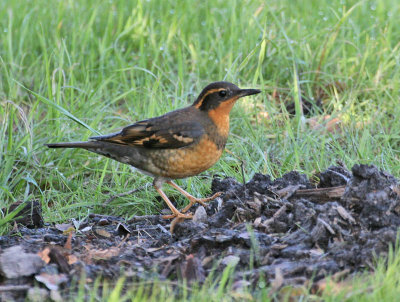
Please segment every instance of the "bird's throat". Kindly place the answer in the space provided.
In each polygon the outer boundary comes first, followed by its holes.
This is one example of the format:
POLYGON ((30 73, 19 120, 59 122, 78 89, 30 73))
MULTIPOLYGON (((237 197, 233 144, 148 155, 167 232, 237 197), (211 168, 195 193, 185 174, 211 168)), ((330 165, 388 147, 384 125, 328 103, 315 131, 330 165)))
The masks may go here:
POLYGON ((217 128, 220 135, 226 137, 228 136, 229 130, 229 114, 237 99, 233 99, 222 103, 216 108, 209 111, 208 110, 208 114, 210 118, 213 122, 217 128))

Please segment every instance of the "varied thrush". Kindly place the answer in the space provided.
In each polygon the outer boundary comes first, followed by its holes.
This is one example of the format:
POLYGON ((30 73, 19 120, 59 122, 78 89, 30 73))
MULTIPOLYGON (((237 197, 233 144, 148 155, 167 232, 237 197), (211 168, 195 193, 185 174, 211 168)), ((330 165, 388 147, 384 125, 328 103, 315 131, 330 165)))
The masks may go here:
POLYGON ((196 175, 208 169, 219 160, 227 141, 229 129, 229 114, 236 101, 242 97, 260 93, 259 89, 241 89, 230 82, 214 82, 205 87, 196 100, 191 106, 173 111, 161 116, 137 122, 124 128, 119 132, 102 136, 90 137, 91 141, 83 142, 71 142, 47 144, 49 148, 82 148, 87 150, 133 166, 143 173, 154 177, 153 185, 172 211, 172 215, 165 215, 166 219, 174 218, 171 224, 171 233, 175 224, 183 219, 192 218, 192 214, 187 212, 193 204, 198 203, 203 204, 218 197, 221 193, 217 193, 208 198, 195 198, 176 184, 171 180, 184 178, 196 175), (178 190, 182 194, 189 199, 190 203, 181 212, 176 209, 162 189, 163 183, 167 183, 178 190))

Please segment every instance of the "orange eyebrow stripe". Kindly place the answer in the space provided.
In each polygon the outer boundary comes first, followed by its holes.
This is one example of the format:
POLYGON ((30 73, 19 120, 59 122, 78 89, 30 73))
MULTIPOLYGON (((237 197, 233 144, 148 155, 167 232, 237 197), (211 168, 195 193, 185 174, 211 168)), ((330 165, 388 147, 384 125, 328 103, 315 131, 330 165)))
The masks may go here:
POLYGON ((202 98, 195 106, 196 108, 200 108, 204 100, 207 96, 211 94, 222 90, 227 90, 224 88, 220 88, 216 89, 212 89, 208 91, 207 92, 202 98))

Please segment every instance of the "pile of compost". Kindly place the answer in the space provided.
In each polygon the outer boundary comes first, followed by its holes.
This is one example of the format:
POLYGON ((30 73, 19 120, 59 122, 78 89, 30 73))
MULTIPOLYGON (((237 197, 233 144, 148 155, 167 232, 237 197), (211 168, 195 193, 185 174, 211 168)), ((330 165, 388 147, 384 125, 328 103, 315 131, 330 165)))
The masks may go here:
POLYGON ((226 268, 234 268, 233 286, 237 288, 244 286, 254 288, 271 285, 281 287, 286 285, 309 286, 332 274, 344 272, 348 274, 373 269, 376 256, 386 257, 390 245, 395 246, 400 219, 399 189, 397 179, 374 166, 356 165, 349 171, 341 166, 334 166, 316 175, 317 183, 310 181, 306 176, 294 171, 274 180, 269 175, 257 174, 246 184, 242 184, 231 178, 213 178, 212 192, 225 192, 222 196, 211 202, 206 209, 199 205, 194 206, 195 218, 176 225, 173 236, 169 231, 169 223, 158 215, 138 216, 127 221, 117 217, 92 214, 83 222, 52 225, 42 222, 39 203, 29 203, 16 221, 13 232, 0 238, 0 300, 21 299, 39 296, 45 298, 51 295, 53 299, 70 294, 72 282, 84 276, 89 283, 100 277, 114 281, 124 275, 128 283, 146 280, 186 280, 188 284, 204 282, 212 271, 215 278, 226 268))

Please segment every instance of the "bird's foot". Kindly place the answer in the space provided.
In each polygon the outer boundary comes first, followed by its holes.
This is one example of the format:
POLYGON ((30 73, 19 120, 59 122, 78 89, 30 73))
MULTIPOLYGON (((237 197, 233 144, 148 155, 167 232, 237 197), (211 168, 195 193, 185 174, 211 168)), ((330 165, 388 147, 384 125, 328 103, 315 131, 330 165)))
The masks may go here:
MULTIPOLYGON (((197 198, 187 193, 187 194, 184 195, 189 199, 189 203, 180 213, 178 210, 174 211, 171 215, 163 215, 162 218, 167 219, 172 219, 169 229, 172 235, 174 233, 174 229, 177 224, 180 223, 186 219, 190 219, 194 218, 192 213, 187 213, 192 206, 197 203, 200 203, 202 206, 207 207, 206 201, 207 202, 208 202, 215 199, 223 194, 223 192, 218 192, 213 195, 213 196, 205 198, 197 198)), ((170 207, 172 211, 174 207, 170 207)))
POLYGON ((180 212, 176 212, 178 213, 174 213, 169 215, 163 215, 162 218, 165 219, 178 219, 178 218, 182 220, 187 219, 191 219, 193 218, 193 214, 189 213, 188 214, 184 214, 180 212))
POLYGON ((167 215, 161 216, 165 219, 174 219, 171 221, 170 228, 170 233, 173 234, 176 224, 183 222, 184 219, 191 219, 193 218, 193 214, 189 213, 187 214, 183 214, 179 212, 171 215, 167 215))
POLYGON ((192 196, 187 196, 190 202, 189 203, 189 204, 180 212, 185 213, 196 203, 200 203, 202 206, 207 207, 206 201, 207 202, 212 201, 223 194, 223 192, 218 192, 216 193, 210 197, 206 198, 196 198, 192 196))

